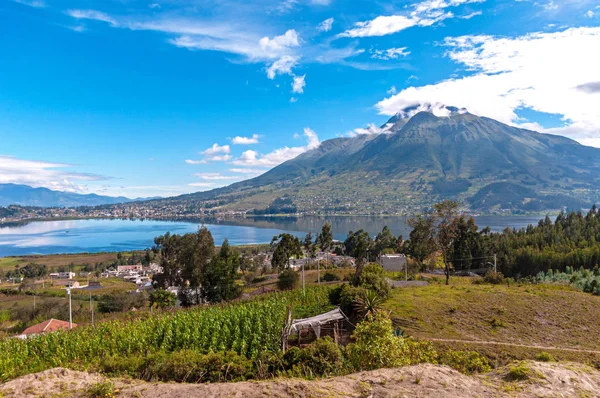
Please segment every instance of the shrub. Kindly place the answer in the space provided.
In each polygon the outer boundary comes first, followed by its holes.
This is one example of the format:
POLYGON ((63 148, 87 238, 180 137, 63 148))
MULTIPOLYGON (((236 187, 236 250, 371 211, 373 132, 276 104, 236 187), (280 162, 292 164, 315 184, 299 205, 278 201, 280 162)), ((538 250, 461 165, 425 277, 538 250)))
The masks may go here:
POLYGON ((525 380, 529 378, 530 370, 524 363, 520 363, 510 368, 508 373, 505 378, 509 381, 520 381, 525 380))
POLYGON ((370 264, 365 266, 359 279, 358 285, 363 288, 375 291, 378 295, 384 298, 388 297, 391 289, 390 285, 385 276, 385 272, 383 268, 378 264, 370 264))
POLYGON ((339 303, 340 307, 345 314, 350 317, 354 317, 355 313, 355 303, 362 297, 366 294, 366 289, 359 287, 354 287, 347 285, 342 285, 346 287, 341 290, 339 298, 339 303))
POLYGON ((555 359, 550 353, 546 352, 541 352, 537 354, 536 354, 535 358, 537 361, 546 362, 554 362, 555 360, 555 359))
POLYGON ((182 350, 171 354, 164 358, 161 363, 158 363, 152 373, 158 379, 164 381, 191 382, 210 382, 243 381, 252 373, 252 362, 234 352, 213 352, 203 355, 191 350, 182 350))
POLYGON ((110 381, 106 381, 104 382, 99 382, 92 385, 85 391, 85 396, 91 398, 112 398, 116 396, 117 391, 114 384, 110 381))
POLYGON ((299 281, 299 277, 298 273, 290 269, 286 269, 279 274, 277 285, 280 290, 291 290, 297 287, 299 281))
POLYGON ((408 364, 407 358, 404 354, 404 339, 394 336, 392 324, 391 320, 386 316, 380 312, 371 315, 364 321, 359 324, 353 334, 354 343, 349 344, 346 351, 349 363, 356 370, 371 370, 386 367, 396 367, 408 364))
POLYGON ((343 367, 343 356, 340 347, 335 343, 331 337, 327 336, 317 340, 305 348, 301 349, 297 347, 293 347, 283 355, 283 365, 288 374, 292 376, 309 377, 324 377, 339 374, 343 367))
POLYGON ((495 272, 491 270, 487 272, 483 278, 484 283, 495 284, 504 284, 504 276, 503 274, 499 272, 495 272))
POLYGON ((127 311, 133 308, 140 308, 146 306, 146 298, 144 294, 121 293, 115 293, 113 294, 101 296, 98 302, 98 311, 102 313, 107 313, 127 311))
POLYGON ((340 279, 339 276, 331 272, 326 272, 323 277, 323 280, 327 282, 337 281, 340 279))
POLYGON ((487 358, 478 352, 472 351, 460 351, 448 350, 440 353, 438 360, 440 364, 446 365, 464 374, 482 373, 486 373, 492 370, 492 369, 487 358))

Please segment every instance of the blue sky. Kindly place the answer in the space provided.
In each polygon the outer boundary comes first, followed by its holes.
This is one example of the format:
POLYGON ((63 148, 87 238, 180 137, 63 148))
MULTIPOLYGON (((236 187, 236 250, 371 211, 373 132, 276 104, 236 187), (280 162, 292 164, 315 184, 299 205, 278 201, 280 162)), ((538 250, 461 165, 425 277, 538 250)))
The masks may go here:
POLYGON ((443 0, 408 1, 262 0, 239 2, 224 0, 101 0, 1 0, 0 5, 0 183, 13 182, 70 191, 134 197, 165 196, 210 189, 254 176, 317 145, 324 140, 343 135, 381 133, 380 127, 392 114, 419 103, 443 117, 442 103, 467 108, 470 112, 544 132, 566 135, 588 145, 600 146, 600 0, 529 1, 443 0))

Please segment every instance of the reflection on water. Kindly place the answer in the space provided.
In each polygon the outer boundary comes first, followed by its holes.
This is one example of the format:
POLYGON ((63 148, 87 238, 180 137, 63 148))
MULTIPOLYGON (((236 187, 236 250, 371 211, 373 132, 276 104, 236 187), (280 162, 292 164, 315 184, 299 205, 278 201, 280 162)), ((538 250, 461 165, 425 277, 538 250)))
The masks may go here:
MULTIPOLYGON (((167 233, 178 234, 197 231, 202 221, 177 222, 140 220, 64 220, 36 222, 18 226, 0 227, 0 256, 35 254, 91 252, 137 250, 144 249, 152 246, 154 237, 167 233)), ((231 245, 238 245, 270 242, 273 236, 286 232, 302 237, 309 231, 318 232, 326 221, 331 223, 335 239, 343 240, 349 231, 363 229, 375 236, 386 224, 395 235, 403 235, 406 239, 410 231, 403 217, 376 217, 372 216, 350 217, 335 216, 329 217, 320 217, 263 218, 253 218, 226 220, 205 220, 205 224, 212 233, 218 245, 227 237, 231 245)), ((520 228, 539 221, 539 217, 513 217, 488 216, 476 218, 479 226, 489 226, 495 231, 500 231, 507 227, 520 228)))

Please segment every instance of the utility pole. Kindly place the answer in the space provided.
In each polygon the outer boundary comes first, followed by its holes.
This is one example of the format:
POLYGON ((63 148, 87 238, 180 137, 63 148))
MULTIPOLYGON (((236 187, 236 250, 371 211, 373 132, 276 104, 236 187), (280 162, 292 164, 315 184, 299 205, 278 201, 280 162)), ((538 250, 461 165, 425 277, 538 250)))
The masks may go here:
POLYGON ((94 309, 92 299, 91 290, 90 293, 90 301, 91 319, 91 324, 93 327, 94 323, 94 309))
POLYGON ((33 307, 35 310, 36 306, 36 295, 34 295, 33 298, 33 307))
POLYGON ((303 296, 305 296, 305 272, 304 274, 305 265, 303 261, 302 266, 302 286, 303 296))
POLYGON ((495 253, 494 256, 494 272, 497 272, 497 257, 495 253))
POLYGON ((67 288, 67 294, 69 297, 69 329, 72 329, 72 308, 71 291, 71 287, 70 284, 67 288))

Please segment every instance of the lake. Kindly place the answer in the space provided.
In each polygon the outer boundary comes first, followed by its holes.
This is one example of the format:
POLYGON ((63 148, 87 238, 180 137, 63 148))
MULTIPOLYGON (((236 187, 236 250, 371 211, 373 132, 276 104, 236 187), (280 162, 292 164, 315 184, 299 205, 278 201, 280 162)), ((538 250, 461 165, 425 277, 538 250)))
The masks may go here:
MULTIPOLYGON (((0 257, 22 255, 141 250, 152 246, 154 237, 167 233, 180 234, 196 231, 200 226, 200 222, 138 220, 115 220, 67 220, 34 222, 18 226, 0 227, 0 257)), ((387 225, 395 235, 403 235, 406 239, 410 231, 403 217, 352 217, 333 216, 327 217, 271 218, 252 218, 228 220, 214 220, 206 221, 206 226, 211 232, 218 246, 227 237, 231 245, 241 245, 270 242, 273 236, 286 232, 303 238, 308 231, 318 232, 326 221, 331 222, 335 239, 343 240, 349 231, 363 229, 374 235, 387 225)), ((500 231, 507 227, 518 228, 537 223, 541 217, 521 216, 476 216, 477 224, 481 227, 488 226, 495 231, 500 231)))

